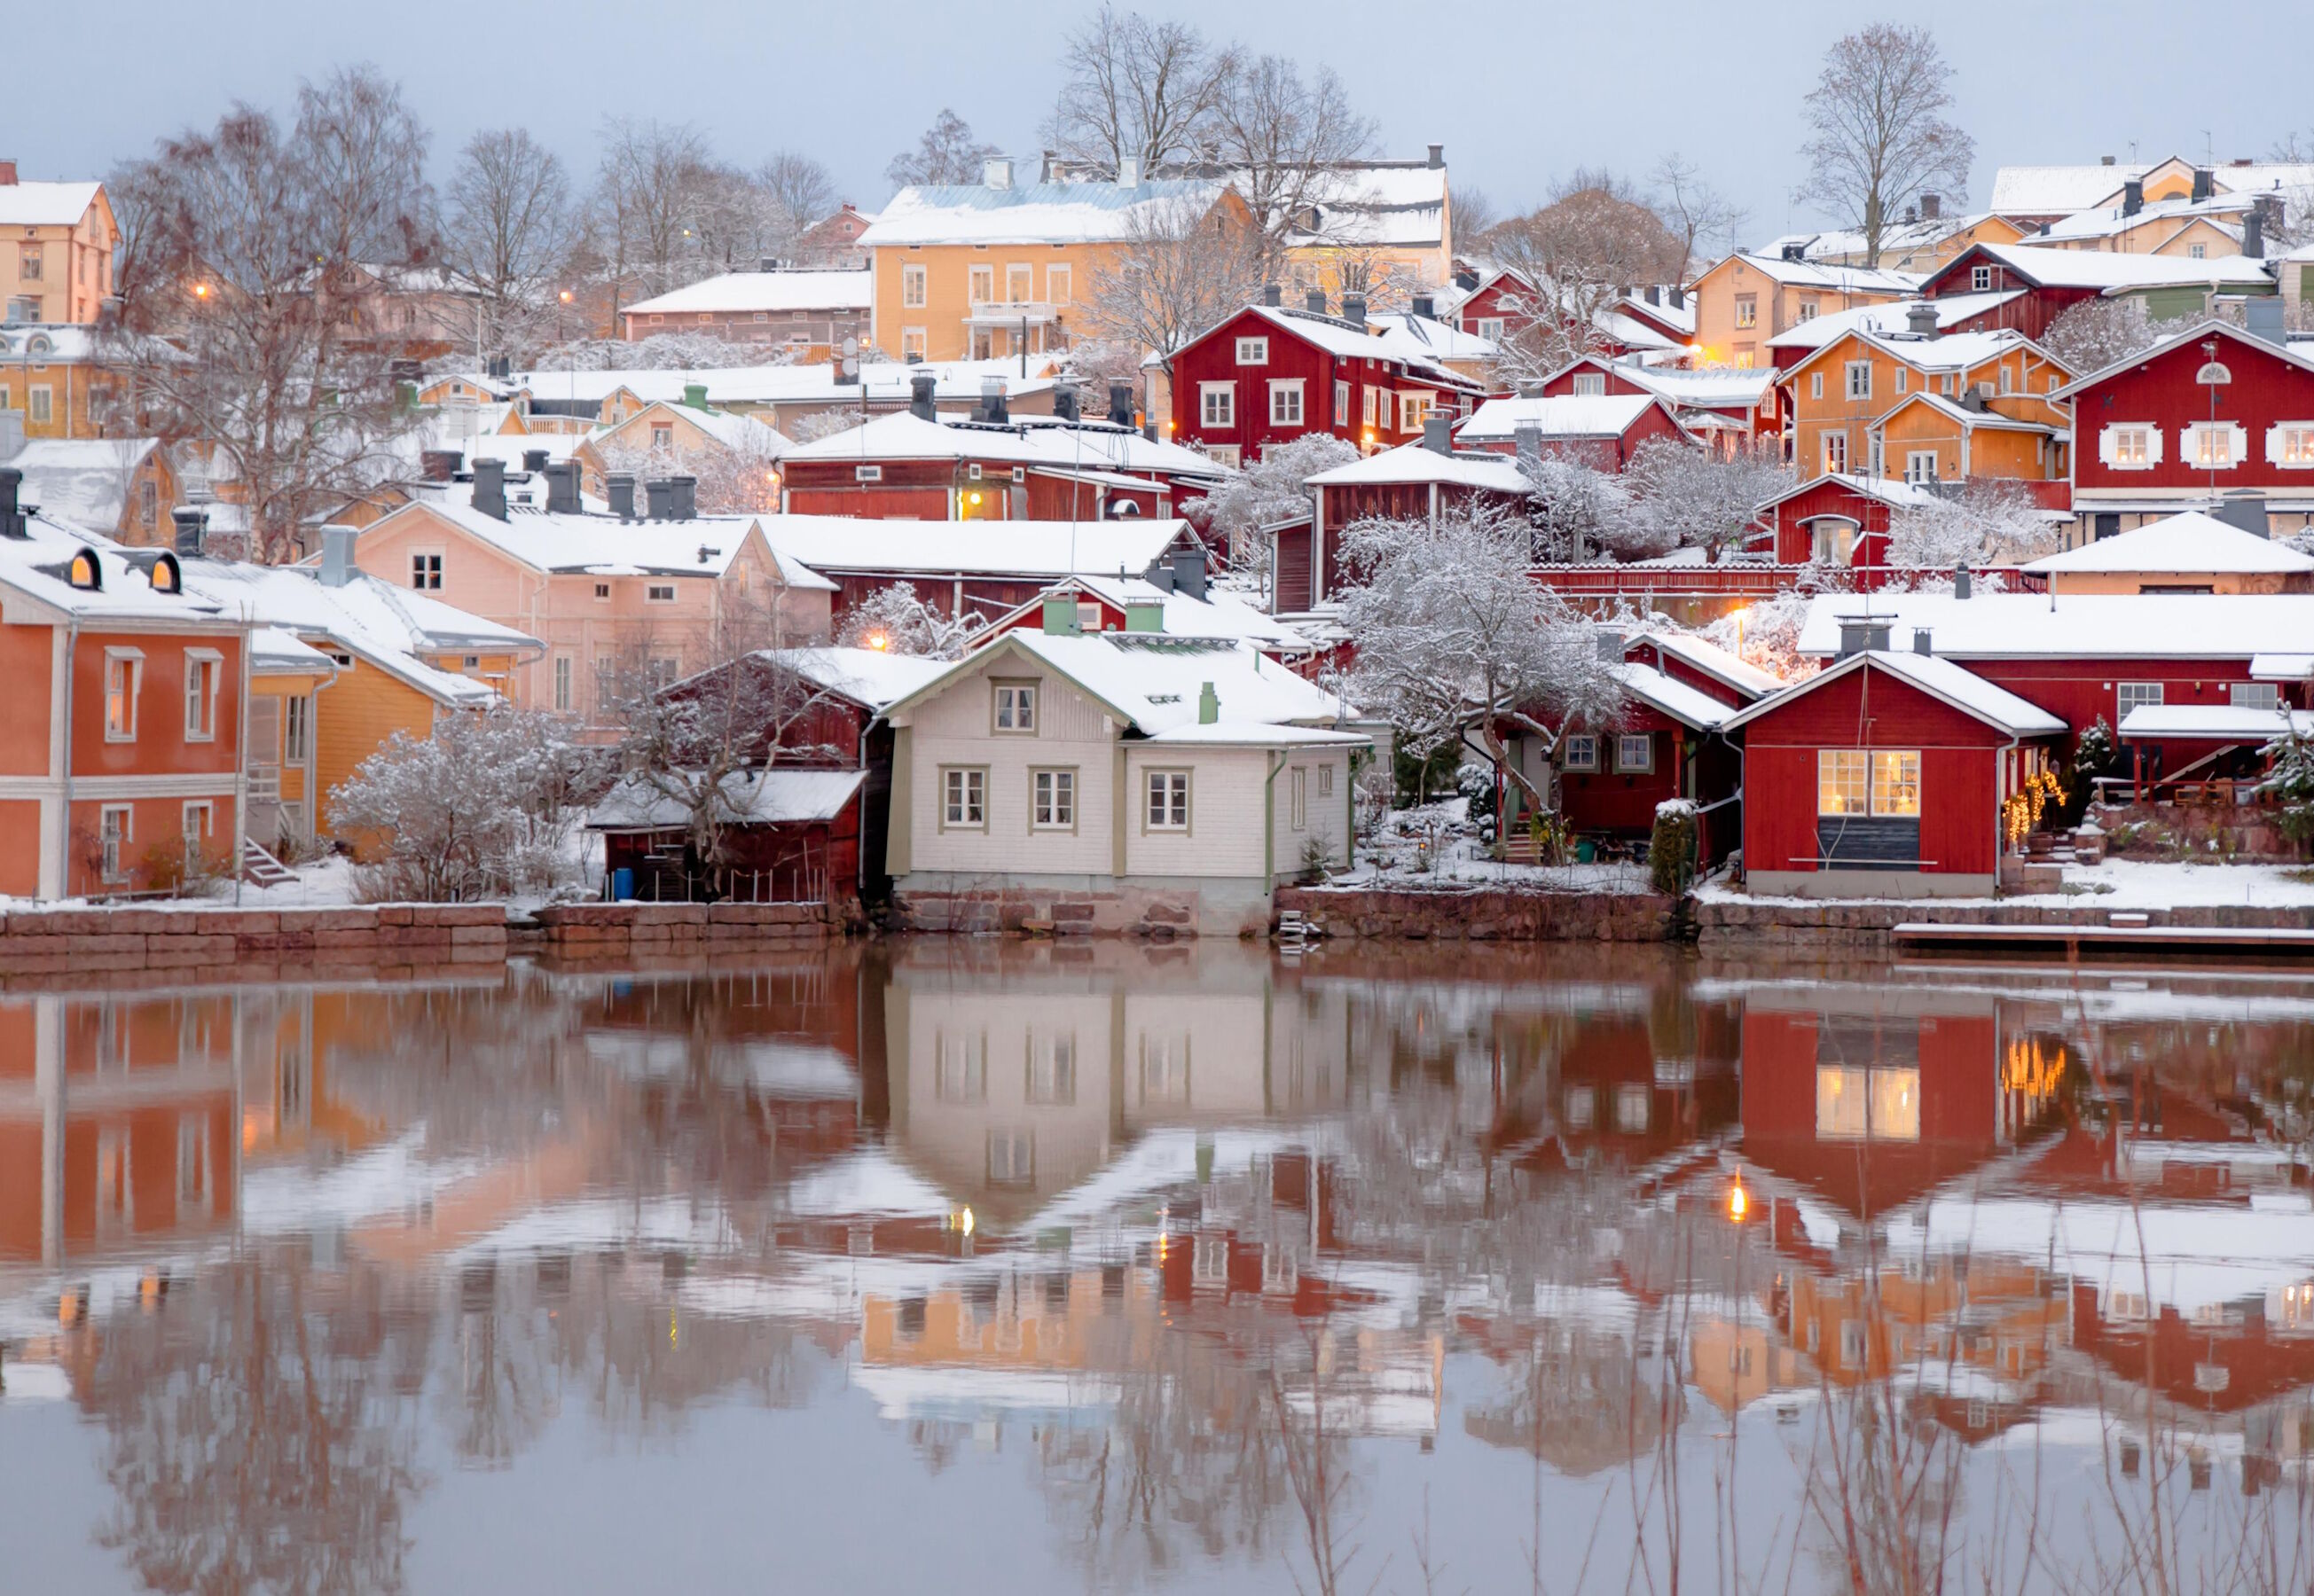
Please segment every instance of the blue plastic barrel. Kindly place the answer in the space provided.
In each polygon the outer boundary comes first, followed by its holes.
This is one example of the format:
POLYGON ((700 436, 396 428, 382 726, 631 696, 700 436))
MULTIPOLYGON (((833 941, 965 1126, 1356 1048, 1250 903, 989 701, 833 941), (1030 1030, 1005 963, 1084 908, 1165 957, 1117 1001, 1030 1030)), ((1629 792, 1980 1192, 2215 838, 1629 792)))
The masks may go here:
POLYGON ((612 873, 612 896, 614 901, 631 901, 634 896, 634 870, 631 868, 619 868, 612 873))

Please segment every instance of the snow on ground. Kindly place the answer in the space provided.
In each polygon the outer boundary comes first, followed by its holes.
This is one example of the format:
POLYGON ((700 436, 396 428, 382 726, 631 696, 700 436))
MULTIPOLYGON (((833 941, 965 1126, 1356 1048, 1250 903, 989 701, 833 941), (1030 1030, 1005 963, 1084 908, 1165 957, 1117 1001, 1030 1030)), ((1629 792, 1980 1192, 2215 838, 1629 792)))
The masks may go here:
POLYGON ((1323 886, 1346 890, 1384 888, 1400 891, 1453 891, 1480 884, 1516 886, 1543 890, 1604 895, 1650 891, 1645 860, 1539 867, 1505 863, 1490 858, 1491 845, 1469 816, 1469 799, 1458 797, 1413 807, 1391 810, 1359 844, 1354 867, 1330 874, 1323 886))
MULTIPOLYGON (((2314 871, 2302 867, 2253 864, 2204 864, 2109 858, 2101 864, 2063 867, 2061 892, 2003 895, 2000 904, 2116 910, 2239 905, 2265 907, 2314 906, 2314 871)), ((1708 900, 1741 903, 1918 902, 1944 905, 1995 900, 1862 898, 1840 900, 1755 895, 1733 889, 1721 876, 1699 885, 1698 896, 1708 900)))

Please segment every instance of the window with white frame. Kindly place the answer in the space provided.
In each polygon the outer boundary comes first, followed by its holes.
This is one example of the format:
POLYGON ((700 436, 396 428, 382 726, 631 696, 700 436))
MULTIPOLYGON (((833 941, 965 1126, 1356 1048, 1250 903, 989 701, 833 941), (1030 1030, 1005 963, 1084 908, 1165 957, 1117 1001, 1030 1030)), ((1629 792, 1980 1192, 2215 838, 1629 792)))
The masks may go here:
POLYGON ((1006 303, 1015 304, 1025 304, 1033 301, 1033 264, 1022 263, 1008 263, 1006 269, 1006 303))
POLYGON ((53 421, 53 389, 47 384, 29 388, 28 408, 29 420, 33 423, 45 424, 53 421))
POLYGON ((1188 831, 1189 824, 1190 772, 1185 770, 1152 770, 1145 772, 1145 829, 1153 831, 1188 831))
POLYGON ((1031 1030, 1027 1042, 1027 1101, 1038 1105, 1066 1105, 1073 1102, 1075 1090, 1076 1036, 1073 1034, 1044 1034, 1031 1030))
POLYGON ((879 463, 862 463, 854 465, 853 472, 855 481, 862 483, 879 483, 883 477, 883 466, 879 463))
POLYGON ((1820 302, 1812 300, 1799 302, 1795 324, 1815 319, 1819 313, 1820 302))
POLYGON ((672 449, 674 443, 674 430, 671 423, 665 424, 654 423, 651 428, 651 446, 654 451, 664 453, 672 449))
POLYGON ((2145 706, 2159 706, 2164 702, 2165 684, 2158 682, 2121 682, 2116 683, 2116 726, 2135 708, 2145 706))
POLYGON ((1289 770, 1289 807, 1290 829, 1297 832, 1306 830, 1308 818, 1308 768, 1296 764, 1289 770))
POLYGON ((2181 458, 2197 470, 2230 470, 2239 463, 2245 450, 2244 429, 2234 422, 2196 422, 2186 427, 2181 442, 2181 458))
POLYGON ((2188 245, 2188 259, 2202 260, 2206 258, 2206 244, 2202 242, 2195 242, 2188 245))
POLYGON ((1024 1129, 1002 1129, 987 1132, 986 1174, 991 1186, 1022 1186, 1034 1183, 1033 1133, 1024 1129))
POLYGON ((144 658, 141 651, 129 647, 106 648, 105 737, 108 742, 135 741, 137 732, 137 710, 144 658))
POLYGON ((926 357, 928 350, 928 331, 922 327, 907 327, 903 329, 901 342, 904 359, 914 356, 919 362, 926 357))
POLYGON ((214 804, 212 800, 190 800, 182 805, 181 827, 185 860, 189 867, 197 867, 206 853, 208 843, 213 833, 214 804))
POLYGON ((553 683, 552 688, 553 707, 557 711, 567 712, 572 708, 572 660, 567 654, 555 657, 552 668, 553 683))
POLYGON ((1819 816, 1862 816, 1868 813, 1869 769, 1868 756, 1862 750, 1820 750, 1818 755, 1819 816))
POLYGON ((1956 385, 1956 374, 1949 372, 1939 374, 1938 390, 1942 396, 1951 397, 1955 395, 1956 385))
POLYGON ((1868 360, 1856 360, 1844 363, 1844 396, 1851 401, 1870 400, 1872 393, 1872 363, 1868 360))
POLYGON ((1828 474, 1846 472, 1847 467, 1847 436, 1844 431, 1831 431, 1823 435, 1821 442, 1823 472, 1828 474))
POLYGON ((985 767, 945 767, 941 772, 942 792, 941 829, 985 830, 986 824, 986 772, 985 767))
POLYGON ((1272 426, 1301 426, 1303 419, 1303 381, 1300 379, 1276 379, 1269 383, 1269 421, 1272 426))
POLYGON ((1075 827, 1075 772, 1072 769, 1040 770, 1031 772, 1031 829, 1068 831, 1075 827))
POLYGON ((1918 818, 1921 813, 1921 756, 1917 751, 1894 752, 1877 751, 1871 754, 1871 813, 1877 816, 1918 818))
POLYGON ((956 1033, 934 1032, 935 1091, 938 1099, 948 1102, 975 1102, 985 1099, 987 1041, 985 1032, 956 1033))
POLYGON ((994 727, 997 732, 1018 733, 1033 733, 1037 730, 1038 709, 1038 685, 1033 683, 998 683, 994 685, 994 727))
POLYGON ((1317 775, 1319 797, 1330 797, 1334 790, 1335 770, 1331 764, 1318 766, 1317 775))
POLYGON ((1363 410, 1362 424, 1370 428, 1377 426, 1379 418, 1380 391, 1369 384, 1363 389, 1363 410))
POLYGON ((2287 469, 2314 469, 2314 420, 2277 423, 2267 431, 2265 449, 2268 463, 2287 469))
POLYGON ((2229 693, 2231 707, 2270 711, 2278 710, 2281 706, 2279 683, 2253 682, 2230 683, 2229 693))
POLYGON ((1606 374, 1594 371, 1575 373, 1572 381, 1572 392, 1578 396, 1603 396, 1606 392, 1606 374))
POLYGON ((2012 366, 2007 363, 2003 363, 1998 366, 1997 384, 1997 392, 2004 396, 2013 391, 2014 375, 2012 366))
POLYGON ((1234 384, 1226 382, 1200 384, 1200 425, 1208 429, 1232 428, 1234 424, 1234 384))
POLYGON ((902 269, 902 304, 905 308, 923 308, 928 303, 928 269, 922 265, 904 265, 902 269))
POLYGON ((1935 481, 1939 479, 1938 454, 1934 449, 1909 450, 1906 454, 1904 477, 1906 481, 1917 484, 1935 481))
POLYGON ((1562 738, 1560 767, 1567 772, 1595 772, 1598 768, 1598 738, 1589 734, 1572 734, 1562 738))
POLYGON ((413 589, 424 591, 438 591, 442 588, 443 554, 437 551, 413 552, 411 558, 411 585, 413 589))
POLYGON ((284 759, 286 763, 301 763, 307 757, 311 736, 312 699, 307 695, 296 695, 284 699, 282 727, 284 759))
POLYGON ((1241 468, 1241 451, 1239 445, 1209 445, 1204 446, 1204 453, 1215 463, 1233 470, 1241 468))
POLYGON ((1073 268, 1066 264, 1049 264, 1047 269, 1047 302, 1056 306, 1070 304, 1073 301, 1073 268))
POLYGON ((968 302, 975 305, 989 303, 994 297, 994 267, 987 265, 974 265, 968 269, 968 302))
POLYGON ((1616 745, 1616 767, 1620 773, 1647 773, 1654 770, 1654 738, 1651 734, 1640 733, 1619 734, 1616 745))
POLYGON ((1844 566, 1851 563, 1859 527, 1856 522, 1841 517, 1825 516, 1809 522, 1811 560, 1820 564, 1844 566))
POLYGON ((1334 384, 1334 424, 1338 427, 1347 427, 1350 423, 1351 408, 1350 394, 1350 384, 1346 380, 1338 379, 1334 384))
POLYGON ((1810 373, 1809 390, 1811 399, 1821 400, 1824 393, 1824 374, 1820 371, 1810 373))
POLYGON ((1426 392, 1402 392, 1399 397, 1400 421, 1398 429, 1407 432, 1421 431, 1432 408, 1432 396, 1426 392))
POLYGON ((107 882, 118 882, 125 878, 125 853, 133 835, 133 810, 127 805, 106 805, 100 810, 100 868, 102 878, 107 882))
POLYGON ((1235 339, 1235 364, 1241 366, 1257 366, 1267 365, 1268 357, 1268 339, 1265 336, 1253 337, 1241 337, 1235 339))
POLYGON ((223 676, 223 657, 214 650, 187 650, 184 669, 184 736, 187 741, 211 741, 216 737, 217 700, 223 676))
POLYGON ((2149 423, 2115 423, 2104 426, 2099 434, 2099 456, 2104 464, 2115 470, 2148 470, 2159 463, 2162 453, 2160 430, 2149 423))
POLYGON ((1505 336, 1505 319, 1497 317, 1476 319, 1477 336, 1490 341, 1499 343, 1505 336))
POLYGON ((1910 371, 1908 367, 1898 366, 1894 369, 1893 377, 1894 392, 1898 395, 1904 395, 1909 390, 1910 371))
POLYGON ((1971 282, 1972 291, 1980 292, 1989 291, 1992 284, 1992 268, 1988 265, 1973 266, 1971 282))
POLYGON ((1734 300, 1735 326, 1738 329, 1751 329, 1757 325, 1757 300, 1755 295, 1736 295, 1734 300))

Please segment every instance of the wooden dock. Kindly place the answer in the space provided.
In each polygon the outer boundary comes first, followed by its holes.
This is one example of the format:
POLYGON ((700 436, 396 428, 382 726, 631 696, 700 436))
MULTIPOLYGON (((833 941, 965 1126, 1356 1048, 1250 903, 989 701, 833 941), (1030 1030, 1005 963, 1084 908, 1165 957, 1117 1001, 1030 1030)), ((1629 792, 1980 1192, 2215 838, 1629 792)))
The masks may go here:
POLYGON ((1891 928, 1892 940, 1899 947, 1959 946, 2062 951, 2069 956, 2109 949, 2188 954, 2237 952, 2284 956, 2314 955, 2314 930, 2274 927, 2213 927, 2168 926, 2142 923, 2143 916, 2115 916, 2140 923, 2096 924, 2001 924, 1956 922, 1903 922, 1891 928))

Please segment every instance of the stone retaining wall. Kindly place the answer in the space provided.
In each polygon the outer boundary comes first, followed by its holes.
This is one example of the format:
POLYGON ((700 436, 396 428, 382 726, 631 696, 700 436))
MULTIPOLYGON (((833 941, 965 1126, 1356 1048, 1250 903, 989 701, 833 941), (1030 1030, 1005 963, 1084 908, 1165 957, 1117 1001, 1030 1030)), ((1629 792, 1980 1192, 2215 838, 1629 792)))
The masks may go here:
POLYGON ((2314 907, 2225 905, 2184 906, 2168 909, 2117 909, 2100 896, 2073 906, 1999 904, 1750 903, 1714 898, 1697 903, 1693 915, 1701 948, 1723 952, 1745 946, 1888 951, 1892 929, 1899 923, 1970 923, 2037 926, 2106 926, 2115 913, 2143 913, 2150 926, 2314 930, 2314 907))
POLYGON ((199 906, 65 908, 18 911, 0 918, 0 978, 157 972, 265 979, 300 970, 362 968, 402 976, 418 969, 504 962, 508 942, 503 905, 478 904, 407 904, 249 910, 199 906))
POLYGON ((831 908, 819 904, 613 903, 552 905, 537 912, 539 950, 567 959, 623 958, 638 956, 729 951, 746 948, 827 941, 843 929, 831 908))
POLYGON ((1456 892, 1365 891, 1330 889, 1281 889, 1276 895, 1278 911, 1298 910, 1325 935, 1339 938, 1532 941, 1665 941, 1675 934, 1672 898, 1654 894, 1587 894, 1495 888, 1456 892))

